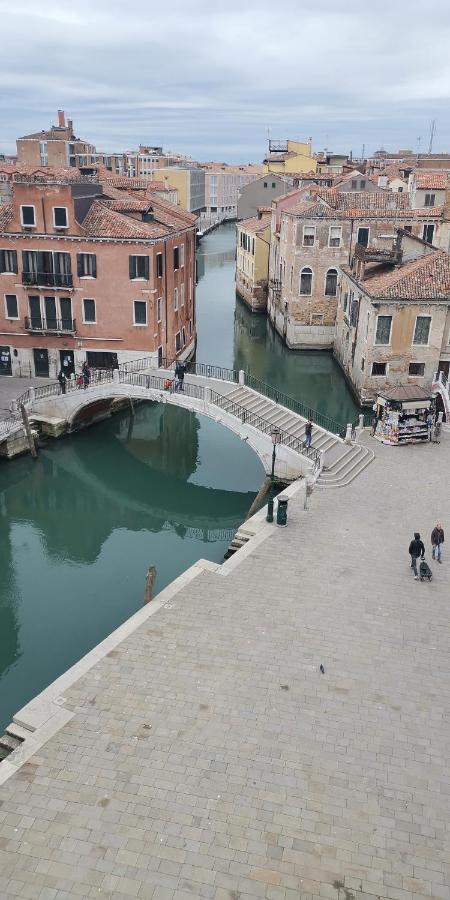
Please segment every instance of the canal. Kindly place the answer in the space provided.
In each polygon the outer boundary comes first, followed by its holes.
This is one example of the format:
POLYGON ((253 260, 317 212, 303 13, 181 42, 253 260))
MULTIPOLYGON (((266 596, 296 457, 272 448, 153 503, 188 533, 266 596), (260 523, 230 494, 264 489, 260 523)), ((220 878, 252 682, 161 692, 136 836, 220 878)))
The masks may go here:
MULTIPOLYGON (((264 476, 260 462, 247 445, 217 423, 178 408, 148 403, 136 407, 134 421, 125 412, 63 441, 48 444, 35 462, 28 456, 0 466, 0 729, 6 726, 15 712, 142 606, 147 567, 156 565, 158 592, 200 557, 221 561, 235 531, 245 517, 264 476)), ((234 226, 224 226, 204 239, 199 251, 198 320, 198 360, 239 369, 244 368, 341 422, 356 416, 356 408, 337 367, 329 353, 289 353, 263 317, 252 316, 234 297, 234 226)))

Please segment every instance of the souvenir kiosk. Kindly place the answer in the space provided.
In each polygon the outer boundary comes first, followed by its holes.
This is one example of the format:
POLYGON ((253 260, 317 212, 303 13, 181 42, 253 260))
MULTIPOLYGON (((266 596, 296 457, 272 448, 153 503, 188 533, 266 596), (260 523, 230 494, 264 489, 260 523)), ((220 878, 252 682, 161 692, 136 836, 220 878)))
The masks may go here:
POLYGON ((416 384, 410 384, 379 391, 375 407, 377 421, 375 437, 383 443, 394 445, 423 442, 428 440, 427 416, 431 410, 434 419, 434 407, 435 403, 431 392, 416 384))

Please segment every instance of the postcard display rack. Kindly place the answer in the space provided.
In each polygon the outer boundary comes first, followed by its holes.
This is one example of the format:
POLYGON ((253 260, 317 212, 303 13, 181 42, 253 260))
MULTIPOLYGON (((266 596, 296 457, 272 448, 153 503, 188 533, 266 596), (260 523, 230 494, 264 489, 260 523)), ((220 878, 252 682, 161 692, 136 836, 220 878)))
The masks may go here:
POLYGON ((377 400, 377 408, 378 422, 375 435, 381 442, 393 445, 397 445, 422 442, 428 440, 427 415, 431 405, 431 399, 408 401, 389 400, 379 396, 377 400))

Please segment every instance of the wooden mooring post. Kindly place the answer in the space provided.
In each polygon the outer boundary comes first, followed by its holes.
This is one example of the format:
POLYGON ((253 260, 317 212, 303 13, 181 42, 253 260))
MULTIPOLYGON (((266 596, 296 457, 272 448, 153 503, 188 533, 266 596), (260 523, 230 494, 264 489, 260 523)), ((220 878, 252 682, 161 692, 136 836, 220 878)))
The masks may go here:
POLYGON ((20 404, 20 409, 25 430, 30 451, 33 458, 36 459, 37 457, 37 452, 33 436, 31 432, 28 415, 24 405, 20 404))
POLYGON ((146 577, 146 581, 144 599, 144 606, 151 601, 153 597, 153 591, 157 573, 155 566, 150 566, 146 577))

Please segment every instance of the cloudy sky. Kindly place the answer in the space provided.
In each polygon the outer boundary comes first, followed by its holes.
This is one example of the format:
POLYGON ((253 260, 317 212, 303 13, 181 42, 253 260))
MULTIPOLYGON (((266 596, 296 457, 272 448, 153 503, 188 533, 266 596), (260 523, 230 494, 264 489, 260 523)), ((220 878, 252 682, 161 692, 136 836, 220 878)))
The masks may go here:
POLYGON ((119 150, 147 143, 185 152, 197 158, 247 162, 260 160, 265 153, 268 126, 273 138, 313 138, 314 149, 361 152, 363 144, 370 153, 381 145, 389 149, 404 147, 427 149, 431 119, 436 119, 435 150, 450 150, 450 53, 450 2, 439 0, 378 0, 357 4, 342 0, 228 0, 197 0, 189 3, 179 0, 51 0, 0 0, 0 152, 14 153, 16 136, 45 128, 55 121, 58 107, 74 120, 77 135, 93 142, 101 150, 119 150))

